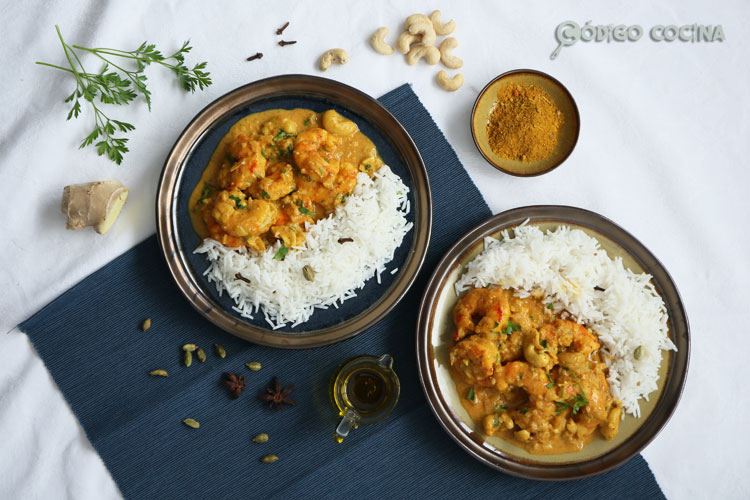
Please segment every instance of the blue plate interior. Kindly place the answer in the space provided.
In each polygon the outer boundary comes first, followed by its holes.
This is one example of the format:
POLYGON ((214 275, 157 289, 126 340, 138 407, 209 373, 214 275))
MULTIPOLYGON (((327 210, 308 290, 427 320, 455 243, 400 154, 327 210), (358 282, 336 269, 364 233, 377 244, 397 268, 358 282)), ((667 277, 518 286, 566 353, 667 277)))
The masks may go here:
MULTIPOLYGON (((361 131, 371 139, 385 163, 398 175, 410 190, 408 195, 411 207, 406 219, 414 224, 414 211, 413 180, 402 158, 384 131, 361 116, 326 99, 305 95, 291 97, 287 95, 283 97, 271 97, 251 102, 231 112, 210 126, 190 151, 177 187, 176 224, 179 251, 184 254, 196 282, 218 306, 240 320, 262 328, 271 329, 261 310, 251 319, 242 317, 233 309, 234 303, 226 294, 220 297, 214 283, 209 283, 203 273, 208 266, 208 262, 203 255, 192 253, 200 245, 201 240, 192 227, 188 205, 190 196, 220 141, 237 121, 250 114, 271 109, 284 109, 305 108, 318 112, 333 109, 356 123, 361 131)), ((293 328, 288 326, 276 331, 302 333, 327 328, 353 318, 362 313, 383 297, 400 273, 390 274, 391 269, 403 268, 414 241, 414 228, 406 236, 382 275, 380 285, 375 277, 366 282, 365 287, 356 291, 357 297, 347 300, 337 308, 318 309, 307 322, 293 328)))

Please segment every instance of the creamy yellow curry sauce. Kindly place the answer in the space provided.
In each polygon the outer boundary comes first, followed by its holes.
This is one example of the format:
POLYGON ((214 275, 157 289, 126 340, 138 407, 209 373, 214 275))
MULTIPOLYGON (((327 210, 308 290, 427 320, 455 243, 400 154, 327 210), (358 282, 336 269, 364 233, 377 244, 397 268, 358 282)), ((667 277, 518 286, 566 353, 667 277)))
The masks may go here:
POLYGON ((451 373, 463 406, 485 434, 506 439, 534 454, 556 454, 578 451, 593 439, 597 428, 604 439, 613 439, 617 433, 621 414, 621 405, 611 397, 606 377, 606 366, 601 359, 599 341, 592 331, 581 325, 555 316, 551 306, 541 302, 542 292, 527 298, 518 298, 509 290, 475 287, 458 300, 453 311, 455 326, 454 343, 449 353, 451 373))
POLYGON ((218 145, 189 200, 189 208, 193 226, 201 238, 211 237, 227 246, 236 247, 246 246, 260 252, 278 239, 287 247, 300 246, 305 240, 304 225, 326 217, 353 191, 358 173, 364 172, 371 176, 383 163, 373 143, 358 128, 356 124, 333 110, 318 113, 305 109, 275 109, 249 115, 235 123, 218 145))

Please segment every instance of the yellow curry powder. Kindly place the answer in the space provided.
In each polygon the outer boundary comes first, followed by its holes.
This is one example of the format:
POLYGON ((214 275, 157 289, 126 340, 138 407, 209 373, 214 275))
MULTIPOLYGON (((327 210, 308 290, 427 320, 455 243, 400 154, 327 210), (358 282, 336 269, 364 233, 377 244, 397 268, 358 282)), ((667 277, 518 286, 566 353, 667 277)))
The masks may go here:
POLYGON ((491 113, 487 127, 488 140, 491 148, 501 158, 526 162, 532 162, 545 159, 553 153, 558 143, 559 132, 564 120, 564 116, 551 97, 542 89, 532 84, 520 83, 505 83, 498 92, 498 99, 491 113))

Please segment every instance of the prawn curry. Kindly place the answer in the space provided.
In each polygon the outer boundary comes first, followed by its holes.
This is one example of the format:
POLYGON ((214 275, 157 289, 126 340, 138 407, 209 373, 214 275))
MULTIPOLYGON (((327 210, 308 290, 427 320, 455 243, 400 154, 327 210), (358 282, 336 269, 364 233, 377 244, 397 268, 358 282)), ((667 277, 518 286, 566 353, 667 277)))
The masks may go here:
POLYGON ((516 297, 512 291, 498 288, 474 288, 457 301, 453 311, 455 325, 454 344, 449 352, 450 370, 463 406, 477 425, 487 436, 499 436, 534 454, 558 454, 578 451, 594 438, 597 428, 603 439, 613 439, 617 433, 621 414, 621 405, 611 397, 606 377, 606 366, 599 353, 600 343, 592 331, 577 323, 556 317, 552 305, 542 303, 543 293, 538 292, 527 298, 516 297))
POLYGON ((248 247, 259 252, 278 239, 288 248, 303 245, 305 237, 305 225, 326 217, 353 191, 359 171, 371 175, 383 164, 375 146, 358 128, 356 124, 333 110, 318 113, 305 109, 284 110, 275 109, 249 115, 237 122, 220 142, 188 202, 193 226, 201 238, 212 238, 229 247, 248 247))

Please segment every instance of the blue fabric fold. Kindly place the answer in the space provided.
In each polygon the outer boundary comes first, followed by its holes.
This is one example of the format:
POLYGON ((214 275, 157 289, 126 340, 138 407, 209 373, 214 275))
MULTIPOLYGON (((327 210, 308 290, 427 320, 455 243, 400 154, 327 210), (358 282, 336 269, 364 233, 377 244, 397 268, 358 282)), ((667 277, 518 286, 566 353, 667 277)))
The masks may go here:
POLYGON ((386 319, 353 339, 323 348, 301 351, 280 350, 247 344, 212 325, 189 306, 171 280, 154 235, 91 275, 19 326, 26 332, 126 498, 459 498, 665 498, 640 454, 610 473, 573 482, 540 482, 511 477, 484 466, 467 455, 443 431, 429 409, 419 384, 414 347, 414 334, 418 304, 431 271, 454 241, 492 214, 447 141, 409 86, 403 85, 379 99, 402 122, 419 147, 428 169, 434 204, 433 238, 422 270, 408 294, 386 319), (337 417, 329 398, 329 382, 339 364, 358 354, 392 354, 402 384, 400 401, 392 416, 379 424, 359 427, 340 445, 332 440, 337 417), (272 411, 256 398, 276 374, 284 385, 296 385, 291 395, 299 405, 272 411), (245 394, 233 401, 222 386, 223 372, 243 373, 248 381, 245 394), (209 360, 184 368, 180 346, 191 341, 206 349, 209 360), (147 371, 157 368, 167 369, 170 377, 148 377, 147 371), (249 373, 243 363, 260 360, 263 370, 249 373), (277 463, 263 464, 258 459, 270 452, 279 456, 277 463), (268 443, 256 444, 250 439, 262 431, 270 436, 268 443), (224 360, 215 355, 213 344, 223 344, 228 354, 224 360), (181 423, 187 417, 200 421, 200 429, 191 429, 181 423), (138 326, 147 317, 152 319, 151 329, 143 333, 138 326))

